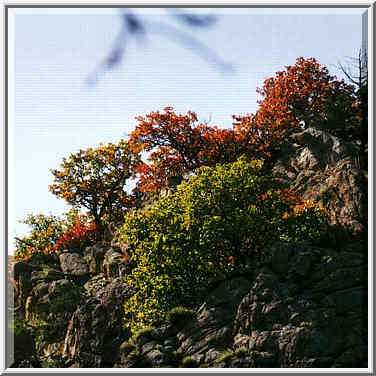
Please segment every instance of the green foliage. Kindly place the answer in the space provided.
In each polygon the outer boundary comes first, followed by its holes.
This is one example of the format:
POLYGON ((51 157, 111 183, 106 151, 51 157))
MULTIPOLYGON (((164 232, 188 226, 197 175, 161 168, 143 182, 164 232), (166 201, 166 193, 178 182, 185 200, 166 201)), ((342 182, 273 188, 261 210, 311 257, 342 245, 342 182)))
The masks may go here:
POLYGON ((74 312, 79 304, 82 300, 81 290, 72 284, 68 284, 59 286, 51 297, 49 301, 45 303, 40 303, 38 306, 38 311, 42 312, 51 313, 55 315, 61 314, 72 313, 74 312))
POLYGON ((248 356, 250 356, 250 352, 248 348, 247 348, 243 346, 234 350, 230 349, 228 349, 224 350, 221 354, 214 362, 218 364, 223 362, 226 363, 232 359, 236 358, 240 358, 248 356))
POLYGON ((142 357, 141 353, 136 350, 134 350, 130 352, 128 356, 130 360, 137 361, 142 361, 143 359, 143 355, 142 357))
POLYGON ((134 333, 131 339, 132 341, 132 342, 136 343, 140 337, 144 336, 145 337, 149 337, 151 333, 155 328, 151 326, 147 326, 149 327, 144 327, 139 329, 135 332, 134 333))
POLYGON ((310 327, 312 326, 312 322, 308 322, 304 321, 300 323, 299 326, 302 327, 310 327))
POLYGON ((238 348, 234 352, 237 357, 241 357, 248 356, 249 354, 249 349, 243 346, 238 348))
POLYGON ((191 356, 187 356, 185 357, 184 357, 181 363, 181 367, 184 368, 196 368, 198 365, 196 360, 191 356))
POLYGON ((135 350, 135 345, 131 343, 126 341, 125 343, 124 341, 120 347, 120 352, 126 356, 131 353, 131 352, 135 350))
POLYGON ((16 248, 14 257, 16 261, 27 260, 31 257, 32 254, 50 254, 54 252, 54 246, 60 237, 66 232, 72 229, 78 217, 84 223, 88 222, 88 217, 80 215, 78 210, 73 207, 70 211, 60 216, 39 214, 35 215, 28 215, 26 219, 20 222, 28 225, 31 229, 30 233, 22 238, 15 238, 15 246, 16 248))
POLYGON ((126 280, 138 290, 125 304, 126 323, 133 331, 145 326, 161 324, 167 321, 169 310, 179 304, 192 308, 198 297, 212 282, 224 278, 235 271, 243 269, 248 257, 254 254, 264 252, 267 246, 277 240, 292 241, 313 238, 319 235, 324 223, 324 216, 320 209, 312 203, 307 204, 303 201, 277 190, 274 180, 266 174, 261 161, 248 162, 245 158, 240 158, 237 162, 226 165, 218 165, 214 168, 204 167, 187 182, 180 185, 175 193, 164 197, 154 205, 127 215, 118 240, 130 246, 130 260, 135 266, 126 280))
POLYGON ((219 363, 226 362, 234 357, 235 354, 233 350, 231 349, 225 349, 221 354, 216 360, 215 362, 218 364, 219 363))
POLYGON ((20 337, 22 337, 31 333, 31 328, 27 326, 25 321, 23 317, 19 315, 15 314, 13 318, 14 319, 9 322, 9 328, 15 336, 20 337))
POLYGON ((168 312, 168 320, 170 324, 176 326, 180 326, 185 323, 192 320, 195 315, 195 311, 181 306, 179 306, 172 309, 168 312))

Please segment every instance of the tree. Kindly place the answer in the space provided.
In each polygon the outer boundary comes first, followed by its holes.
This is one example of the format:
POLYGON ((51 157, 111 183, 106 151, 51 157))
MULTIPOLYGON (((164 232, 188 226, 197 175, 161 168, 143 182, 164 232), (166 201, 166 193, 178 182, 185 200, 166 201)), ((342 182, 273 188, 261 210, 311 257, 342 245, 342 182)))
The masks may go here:
POLYGON ((22 238, 15 237, 15 260, 26 260, 30 258, 32 254, 40 254, 47 255, 54 252, 56 244, 63 234, 71 230, 78 219, 83 223, 87 224, 90 218, 79 214, 78 210, 73 207, 70 211, 61 216, 39 214, 35 215, 31 214, 26 217, 21 223, 27 224, 31 229, 30 233, 22 238))
POLYGON ((298 57, 294 66, 286 66, 285 70, 277 72, 275 77, 266 79, 262 88, 258 88, 257 92, 265 98, 258 102, 260 106, 252 121, 262 126, 264 132, 272 134, 278 129, 282 132, 290 132, 295 129, 312 126, 327 130, 335 135, 345 138, 348 128, 353 126, 356 114, 354 107, 356 97, 353 85, 346 84, 343 80, 339 81, 335 76, 329 74, 327 68, 322 66, 313 58, 298 57))
POLYGON ((150 113, 144 117, 140 116, 135 119, 139 122, 135 129, 130 135, 129 143, 135 152, 151 152, 148 158, 148 163, 141 164, 136 168, 139 175, 138 189, 142 191, 155 191, 167 186, 170 176, 181 176, 189 172, 197 170, 200 166, 212 166, 218 163, 227 163, 235 160, 238 155, 235 150, 237 146, 234 130, 219 129, 215 126, 209 126, 198 122, 197 114, 190 111, 184 115, 179 115, 174 112, 172 107, 164 107, 164 114, 158 111, 150 113))
POLYGON ((138 155, 131 151, 126 141, 122 140, 117 144, 109 143, 107 146, 101 145, 96 149, 90 148, 71 155, 68 159, 64 158, 60 170, 54 169, 51 171, 54 176, 54 184, 50 185, 50 191, 58 197, 63 198, 71 205, 86 208, 94 220, 95 223, 99 229, 104 218, 111 220, 115 219, 124 214, 123 210, 131 206, 131 197, 125 190, 126 180, 133 176, 135 166, 139 163, 139 159, 138 155))
POLYGON ((356 89, 357 102, 353 105, 358 109, 359 118, 360 118, 358 127, 354 129, 354 135, 361 141, 363 165, 367 168, 368 137, 368 58, 366 53, 360 48, 357 58, 349 58, 349 62, 346 67, 340 63, 339 66, 340 70, 344 73, 346 77, 351 84, 355 85, 356 89))

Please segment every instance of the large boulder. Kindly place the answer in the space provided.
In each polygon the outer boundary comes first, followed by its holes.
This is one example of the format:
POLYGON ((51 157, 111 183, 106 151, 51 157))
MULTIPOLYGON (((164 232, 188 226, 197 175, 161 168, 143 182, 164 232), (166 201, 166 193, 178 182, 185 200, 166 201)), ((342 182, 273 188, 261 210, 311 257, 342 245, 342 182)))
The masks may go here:
POLYGON ((105 253, 103 263, 103 271, 107 277, 114 278, 120 277, 125 275, 126 273, 126 269, 125 260, 123 254, 111 248, 105 253))
POLYGON ((65 336, 70 318, 76 307, 81 301, 83 297, 81 288, 66 279, 61 279, 50 281, 41 279, 37 281, 26 301, 25 312, 25 318, 27 325, 33 328, 33 336, 35 343, 35 349, 39 359, 42 363, 42 367, 60 367, 63 365, 61 361, 65 336))
POLYGON ((86 262, 88 265, 90 273, 96 274, 101 272, 103 269, 103 264, 104 256, 108 249, 106 245, 101 242, 98 242, 92 246, 88 247, 87 246, 83 252, 83 258, 86 262))
POLYGON ((85 276, 89 274, 89 267, 87 263, 81 254, 74 252, 75 253, 68 252, 64 252, 59 255, 60 264, 61 268, 64 273, 68 273, 77 276, 85 276))

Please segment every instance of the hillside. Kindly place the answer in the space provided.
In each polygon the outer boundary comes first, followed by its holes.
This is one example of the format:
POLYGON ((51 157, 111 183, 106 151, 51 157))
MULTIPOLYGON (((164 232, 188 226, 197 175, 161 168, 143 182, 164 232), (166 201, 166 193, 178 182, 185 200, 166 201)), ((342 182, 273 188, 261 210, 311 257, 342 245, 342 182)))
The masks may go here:
POLYGON ((15 339, 15 367, 244 367, 248 368, 295 367, 367 367, 367 246, 365 241, 366 187, 363 172, 357 166, 358 147, 322 131, 309 128, 291 136, 274 168, 274 175, 297 190, 307 199, 314 198, 330 212, 331 234, 318 245, 305 240, 297 243, 276 242, 265 250, 263 259, 250 258, 247 268, 213 285, 204 292, 194 308, 173 310, 165 324, 158 327, 147 327, 131 334, 124 326, 123 305, 135 292, 123 278, 129 271, 129 266, 124 259, 122 249, 127 245, 118 243, 116 237, 76 251, 62 251, 57 258, 34 255, 26 262, 17 262, 14 269, 15 278, 19 283, 16 290, 17 324, 15 339))

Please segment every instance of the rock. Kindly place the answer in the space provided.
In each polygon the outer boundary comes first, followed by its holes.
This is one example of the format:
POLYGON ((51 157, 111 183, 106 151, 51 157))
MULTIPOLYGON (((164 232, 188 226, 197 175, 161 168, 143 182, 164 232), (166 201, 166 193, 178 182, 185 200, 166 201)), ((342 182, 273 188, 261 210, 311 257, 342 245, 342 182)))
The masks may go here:
POLYGON ((184 327, 177 335, 180 345, 179 349, 182 353, 196 357, 207 352, 210 348, 213 351, 222 349, 232 345, 233 337, 233 324, 238 305, 244 295, 250 289, 250 281, 242 277, 239 277, 222 283, 207 296, 204 303, 197 312, 197 321, 193 321, 184 327))
POLYGON ((112 249, 109 249, 105 254, 103 264, 103 268, 104 272, 107 277, 116 278, 125 275, 125 262, 124 257, 121 253, 117 252, 112 249))
POLYGON ((59 359, 61 359, 65 335, 71 315, 81 300, 81 289, 65 279, 49 282, 40 282, 34 286, 31 293, 26 302, 25 315, 27 323, 32 326, 34 335, 36 352, 44 367, 58 367, 62 366, 59 359))
POLYGON ((12 277, 15 282, 14 298, 14 302, 15 306, 20 308, 24 313, 27 297, 28 297, 33 286, 31 279, 33 271, 40 269, 35 266, 25 262, 17 262, 13 264, 11 273, 12 277))
POLYGON ((97 293, 101 291, 104 287, 108 285, 108 281, 103 273, 99 273, 101 274, 96 275, 90 279, 84 284, 84 288, 90 296, 95 297, 97 293))
POLYGON ((88 265, 84 259, 80 254, 76 253, 62 253, 59 257, 61 268, 64 273, 68 273, 77 276, 84 276, 88 274, 89 274, 89 269, 88 265))
POLYGON ((34 285, 39 282, 44 281, 49 282, 47 281, 52 281, 56 280, 63 279, 66 277, 64 273, 54 269, 46 269, 48 270, 37 271, 33 271, 31 277, 31 281, 33 285, 34 285))
POLYGON ((158 341, 163 341, 164 339, 168 339, 174 341, 176 344, 176 340, 175 336, 177 332, 177 328, 173 326, 169 325, 167 326, 163 326, 155 329, 150 332, 150 337, 158 341))
MULTIPOLYGON (((268 265, 275 269, 263 268, 256 271, 252 288, 239 305, 237 316, 235 320, 236 335, 234 339, 234 346, 247 346, 252 351, 271 353, 275 357, 269 361, 277 367, 331 367, 339 356, 344 353, 349 346, 358 347, 366 346, 361 317, 364 317, 366 310, 363 304, 366 294, 366 285, 361 277, 362 257, 356 257, 350 262, 349 253, 343 254, 333 251, 302 244, 292 244, 280 243, 273 246, 268 265), (275 266, 272 261, 276 259, 284 260, 282 269, 275 266), (288 257, 281 257, 277 254, 285 251, 288 257), (354 278, 349 281, 350 275, 354 278)), ((360 364, 360 358, 354 354, 350 363, 360 364)))
POLYGON ((91 291, 94 295, 81 305, 77 309, 71 317, 65 339, 64 354, 70 361, 84 368, 112 367, 120 355, 119 352, 120 345, 124 342, 124 338, 130 334, 123 327, 123 304, 134 292, 120 277, 108 283, 102 288, 91 291))
POLYGON ((293 189, 305 199, 314 199, 323 205, 330 215, 330 224, 341 226, 352 233, 359 233, 365 230, 365 226, 367 213, 366 202, 365 178, 359 167, 359 157, 360 149, 356 144, 346 142, 322 130, 314 128, 308 128, 301 132, 291 135, 282 149, 279 157, 273 169, 273 174, 280 179, 282 183, 293 189))
POLYGON ((103 269, 103 264, 104 256, 108 249, 103 243, 99 242, 94 245, 89 247, 86 247, 84 251, 83 252, 83 259, 85 260, 89 267, 89 272, 95 274, 100 273, 103 269))
POLYGON ((141 353, 144 354, 145 354, 154 349, 156 345, 162 345, 158 342, 156 341, 152 341, 144 344, 141 349, 141 353))

